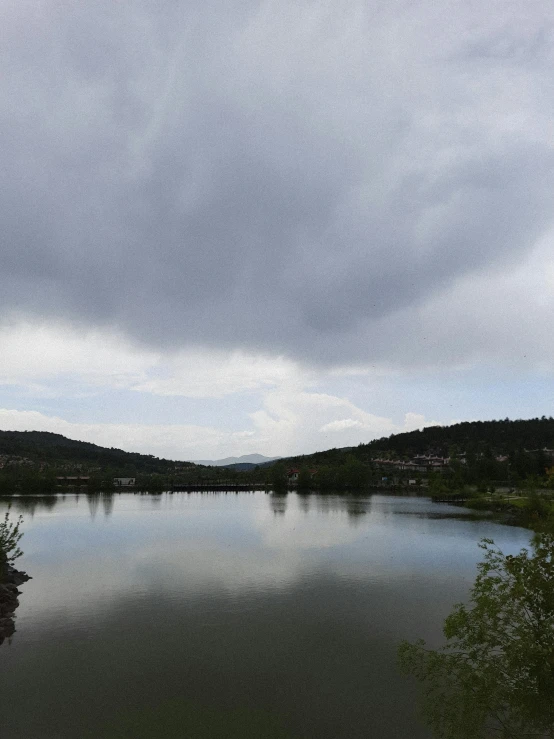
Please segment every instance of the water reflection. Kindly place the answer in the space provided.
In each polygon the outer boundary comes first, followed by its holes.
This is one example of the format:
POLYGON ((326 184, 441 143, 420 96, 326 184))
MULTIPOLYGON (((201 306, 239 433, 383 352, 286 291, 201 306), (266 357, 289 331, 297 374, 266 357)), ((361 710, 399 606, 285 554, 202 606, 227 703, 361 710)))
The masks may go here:
POLYGON ((113 494, 103 493, 101 500, 104 512, 105 517, 108 518, 113 512, 115 496, 113 494))
POLYGON ((0 647, 7 638, 9 641, 15 632, 15 612, 19 606, 19 601, 18 597, 22 592, 18 590, 18 586, 26 582, 30 579, 26 573, 16 570, 10 565, 3 565, 2 570, 2 581, 0 584, 0 647))
POLYGON ((57 504, 59 500, 65 500, 66 495, 61 498, 55 495, 41 496, 36 496, 26 495, 24 496, 18 496, 0 497, 0 506, 5 507, 11 506, 12 510, 18 514, 24 514, 32 518, 38 510, 52 510, 57 504))
MULTIPOLYGON (((372 496, 367 496, 336 494, 329 493, 325 495, 311 494, 298 494, 295 496, 298 509, 304 513, 308 513, 312 507, 319 513, 326 514, 346 513, 350 522, 355 525, 359 522, 360 518, 370 512, 372 503, 372 496)), ((273 499, 276 495, 274 492, 271 497, 270 504, 275 512, 283 513, 286 509, 286 503, 279 506, 273 499)))
MULTIPOLYGON (((328 494, 324 495, 303 494, 299 493, 294 496, 299 510, 306 514, 309 510, 312 502, 318 513, 328 514, 337 513, 346 513, 351 523, 355 525, 359 522, 360 518, 367 514, 371 509, 371 497, 364 496, 328 494)), ((269 504, 272 511, 277 515, 284 515, 287 509, 287 492, 282 493, 272 492, 269 496, 269 504)))
POLYGON ((111 492, 98 492, 94 493, 72 494, 56 494, 40 496, 31 495, 7 496, 0 497, 0 506, 11 507, 14 512, 24 514, 25 518, 32 519, 37 512, 46 511, 52 511, 57 505, 62 505, 67 501, 72 500, 77 504, 82 500, 86 500, 91 519, 94 519, 101 506, 105 518, 110 517, 113 513, 116 495, 111 492))
POLYGON ((87 502, 89 507, 90 515, 91 519, 94 519, 98 510, 100 503, 100 493, 92 493, 86 495, 87 502))
POLYGON ((24 567, 34 574, 18 611, 18 637, 2 655, 0 691, 7 709, 2 711, 3 735, 12 739, 73 737, 78 721, 81 736, 124 737, 229 737, 226 728, 237 726, 237 736, 272 737, 272 725, 290 739, 425 738, 429 732, 416 722, 414 697, 396 669, 396 646, 401 639, 423 637, 432 643, 453 603, 464 599, 480 553, 475 543, 484 535, 498 540, 508 552, 527 542, 527 532, 486 522, 430 518, 438 510, 450 516, 451 511, 425 500, 380 496, 237 494, 233 492, 149 495, 122 493, 105 496, 68 496, 34 500, 35 519, 26 519, 24 567), (197 732, 203 721, 212 734, 197 732))
POLYGON ((86 497, 90 513, 91 519, 94 519, 101 505, 103 509, 104 515, 107 519, 112 514, 114 506, 115 495, 112 493, 88 493, 86 497))
POLYGON ((287 493, 282 494, 273 492, 269 497, 269 500, 271 508, 276 515, 284 515, 286 511, 287 505, 287 493))
POLYGON ((310 509, 311 496, 306 494, 302 495, 303 494, 298 494, 297 501, 298 499, 298 506, 300 510, 304 513, 308 513, 310 509))
POLYGON ((5 640, 11 638, 15 631, 15 611, 19 605, 17 594, 10 590, 4 585, 0 585, 0 647, 5 640))
POLYGON ((362 500, 358 498, 349 496, 346 501, 346 509, 351 523, 355 525, 360 522, 360 519, 370 511, 371 505, 371 500, 362 500))

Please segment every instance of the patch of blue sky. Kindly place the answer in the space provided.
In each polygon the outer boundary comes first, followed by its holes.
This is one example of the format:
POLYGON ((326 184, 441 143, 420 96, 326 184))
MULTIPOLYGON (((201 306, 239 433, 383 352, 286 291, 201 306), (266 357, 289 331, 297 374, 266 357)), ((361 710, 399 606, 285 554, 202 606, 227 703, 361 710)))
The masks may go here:
MULTIPOLYGON (((425 415, 426 420, 435 420, 442 423, 461 420, 478 420, 540 417, 554 407, 554 382, 552 377, 537 373, 523 375, 495 369, 482 368, 460 372, 452 371, 439 374, 400 375, 391 377, 351 376, 336 377, 333 381, 333 394, 347 398, 357 406, 376 415, 389 417, 396 423, 402 423, 405 412, 419 413, 425 415)), ((329 392, 329 388, 322 385, 314 389, 320 392, 329 392)))
POLYGON ((0 407, 15 408, 21 411, 38 411, 49 416, 59 416, 72 423, 157 424, 187 424, 217 427, 232 431, 239 431, 250 425, 249 414, 260 408, 260 392, 254 391, 235 393, 219 398, 191 398, 180 396, 166 396, 126 389, 81 388, 76 384, 71 392, 65 380, 48 383, 44 391, 34 391, 16 386, 0 386, 0 407))

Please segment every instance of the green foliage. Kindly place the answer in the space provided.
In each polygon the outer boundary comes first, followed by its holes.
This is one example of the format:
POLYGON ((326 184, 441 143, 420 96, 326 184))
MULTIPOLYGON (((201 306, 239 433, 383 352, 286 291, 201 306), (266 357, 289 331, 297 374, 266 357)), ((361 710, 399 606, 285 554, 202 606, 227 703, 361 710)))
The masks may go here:
MULTIPOLYGON (((363 447, 375 450, 392 451, 399 455, 411 455, 416 452, 423 452, 433 450, 443 455, 448 455, 449 451, 457 448, 463 451, 484 453, 491 449, 501 453, 518 455, 524 449, 540 449, 545 446, 550 448, 554 447, 554 417, 544 417, 526 420, 501 420, 465 422, 448 426, 435 426, 416 431, 399 434, 373 441, 363 447)), ((539 469, 542 462, 540 456, 533 458, 523 455, 522 459, 523 463, 529 463, 533 470, 522 469, 523 477, 533 471, 544 476, 544 469, 539 469)))
POLYGON ((89 479, 87 487, 87 493, 97 493, 105 489, 111 489, 112 485, 110 480, 110 484, 107 484, 103 479, 101 475, 97 474, 89 475, 89 479))
POLYGON ((346 489, 351 491, 360 490, 367 485, 369 478, 369 468, 365 465, 352 454, 348 454, 346 458, 344 466, 340 469, 340 475, 342 484, 346 489))
POLYGON ((535 536, 532 553, 524 548, 517 556, 505 555, 488 539, 480 544, 485 551, 484 561, 478 566, 478 574, 471 592, 471 605, 458 604, 446 620, 444 630, 446 645, 437 650, 426 649, 424 641, 402 643, 399 649, 400 664, 404 671, 417 677, 424 686, 424 713, 436 737, 443 739, 483 739, 494 736, 510 739, 554 737, 554 536, 550 533, 535 536))
POLYGON ((492 507, 491 501, 487 498, 476 496, 465 502, 465 507, 470 508, 474 510, 481 511, 490 511, 492 507))
POLYGON ((297 484, 297 489, 300 491, 309 491, 312 486, 312 477, 309 469, 305 466, 300 468, 297 484))
POLYGON ((2 522, 0 522, 0 564, 2 567, 6 564, 12 564, 22 553, 18 545, 23 535, 20 529, 22 522, 21 515, 14 523, 10 519, 9 508, 2 522))
MULTIPOLYGON (((139 472, 147 474, 155 472, 164 473, 174 469, 175 462, 150 455, 126 452, 116 448, 106 448, 91 443, 69 439, 59 434, 35 431, 18 432, 14 431, 0 431, 0 454, 23 457, 35 462, 46 463, 49 467, 60 466, 95 466, 105 469, 110 468, 120 476, 134 477, 139 472)), ((203 469, 191 463, 181 462, 180 466, 203 469)), ((72 474, 64 471, 59 474, 72 474)))
POLYGON ((447 495, 450 491, 446 481, 440 474, 436 473, 430 473, 428 479, 428 484, 429 494, 432 496, 439 496, 447 495))
POLYGON ((146 479, 144 486, 144 490, 151 493, 160 493, 167 489, 168 485, 166 481, 163 476, 157 475, 151 475, 146 479))
POLYGON ((536 530, 545 531, 554 530, 554 507, 551 501, 540 495, 535 491, 531 491, 528 497, 523 502, 521 513, 521 523, 536 530))
POLYGON ((287 475, 285 466, 283 462, 278 462, 270 467, 270 483, 273 490, 280 492, 286 490, 288 485, 287 475))
MULTIPOLYGON (((353 492, 364 489, 372 479, 377 483, 385 475, 389 477, 389 484, 405 485, 414 471, 383 471, 373 461, 378 458, 407 459, 423 454, 450 455, 451 460, 431 494, 459 493, 465 486, 478 484, 484 492, 493 485, 526 487, 525 481, 534 478, 537 487, 554 487, 554 468, 542 449, 554 447, 554 418, 544 418, 527 420, 504 420, 455 424, 447 427, 431 427, 418 431, 394 435, 351 448, 331 449, 285 460, 287 466, 317 470, 306 489, 353 492), (510 460, 498 461, 500 455, 510 460)), ((23 432, 0 431, 0 452, 13 458, 0 473, 0 494, 23 493, 40 494, 57 490, 56 476, 90 475, 89 488, 91 492, 112 488, 112 477, 135 477, 141 480, 141 488, 146 489, 161 484, 152 476, 162 476, 164 490, 174 484, 226 480, 282 488, 287 485, 284 469, 265 466, 250 470, 198 466, 188 462, 176 462, 69 439, 58 434, 37 431, 23 432)))

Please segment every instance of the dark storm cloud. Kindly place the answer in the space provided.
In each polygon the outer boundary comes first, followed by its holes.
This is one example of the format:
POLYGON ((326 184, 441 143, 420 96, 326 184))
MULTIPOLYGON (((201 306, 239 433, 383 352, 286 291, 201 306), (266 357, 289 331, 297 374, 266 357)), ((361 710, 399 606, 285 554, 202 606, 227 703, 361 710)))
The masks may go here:
POLYGON ((4 313, 38 314, 121 328, 137 340, 170 346, 198 344, 268 350, 323 361, 359 360, 388 350, 370 344, 373 327, 401 310, 420 305, 462 276, 521 258, 547 229, 552 215, 554 156, 549 129, 552 114, 550 4, 538 2, 522 11, 509 0, 498 10, 463 4, 343 2, 284 3, 214 2, 201 3, 5 3, 3 8, 1 148, 3 160, 0 205, 2 215, 0 305, 4 313))

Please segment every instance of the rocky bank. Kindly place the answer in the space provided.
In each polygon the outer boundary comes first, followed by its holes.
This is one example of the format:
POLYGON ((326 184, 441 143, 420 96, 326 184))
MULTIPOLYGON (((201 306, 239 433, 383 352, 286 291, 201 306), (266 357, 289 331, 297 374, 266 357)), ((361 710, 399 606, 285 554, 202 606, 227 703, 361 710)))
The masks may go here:
POLYGON ((0 645, 15 632, 15 624, 14 620, 15 612, 19 604, 18 597, 20 593, 18 586, 32 578, 24 572, 19 571, 11 566, 7 566, 2 582, 0 582, 0 645))

